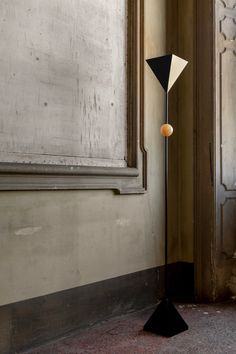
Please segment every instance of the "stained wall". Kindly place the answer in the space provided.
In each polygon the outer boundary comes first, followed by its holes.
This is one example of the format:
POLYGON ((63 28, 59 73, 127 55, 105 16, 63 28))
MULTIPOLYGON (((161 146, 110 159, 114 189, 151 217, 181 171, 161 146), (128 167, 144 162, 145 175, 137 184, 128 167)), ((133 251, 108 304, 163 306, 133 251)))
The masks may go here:
MULTIPOLYGON (((42 191, 0 192, 0 281, 1 285, 0 300, 1 305, 35 297, 122 275, 157 266, 163 264, 164 248, 164 208, 163 141, 159 133, 159 127, 163 120, 163 108, 164 98, 162 89, 149 70, 145 65, 145 145, 148 152, 148 192, 144 195, 116 195, 111 191, 42 191)), ((166 2, 162 0, 145 0, 145 58, 166 54, 166 2)), ((174 247, 169 261, 175 261, 179 259, 178 253, 174 247)))

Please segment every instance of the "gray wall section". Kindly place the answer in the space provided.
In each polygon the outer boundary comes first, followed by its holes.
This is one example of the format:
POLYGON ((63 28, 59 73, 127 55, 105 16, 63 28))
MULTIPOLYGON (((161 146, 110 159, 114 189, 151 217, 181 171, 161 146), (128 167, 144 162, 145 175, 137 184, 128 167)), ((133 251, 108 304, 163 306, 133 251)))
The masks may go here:
MULTIPOLYGON (((111 191, 77 191, 25 192, 0 192, 0 282, 1 286, 0 299, 0 305, 35 297, 150 268, 163 264, 164 258, 164 208, 163 139, 158 132, 163 120, 164 93, 161 87, 147 66, 145 65, 145 143, 148 153, 148 191, 145 195, 117 196, 111 191)), ((161 55, 165 54, 166 22, 166 7, 165 0, 145 0, 145 58, 161 55)), ((179 260, 178 252, 172 246, 173 251, 170 257, 170 261, 174 262, 179 260)))
POLYGON ((1 59, 0 82, 0 161, 69 165, 85 165, 126 167, 124 159, 127 155, 126 139, 127 79, 126 75, 127 61, 126 54, 127 40, 127 0, 113 0, 108 4, 107 0, 88 1, 84 0, 70 0, 66 1, 56 0, 26 0, 22 2, 13 1, 0 3, 0 11, 2 18, 0 26, 0 55, 1 59))

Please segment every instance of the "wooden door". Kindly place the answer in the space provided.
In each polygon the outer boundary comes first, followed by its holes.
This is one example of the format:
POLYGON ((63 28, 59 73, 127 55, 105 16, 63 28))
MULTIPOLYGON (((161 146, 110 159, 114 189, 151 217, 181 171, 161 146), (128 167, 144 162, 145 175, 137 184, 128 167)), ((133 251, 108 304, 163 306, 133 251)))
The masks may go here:
POLYGON ((236 40, 236 0, 217 0, 215 6, 215 89, 215 101, 216 123, 215 129, 216 169, 216 237, 217 261, 216 268, 217 294, 219 297, 227 295, 228 291, 228 284, 232 270, 233 264, 236 260, 234 259, 236 248, 236 40))
POLYGON ((196 231, 195 236, 196 288, 197 298, 213 300, 230 297, 229 283, 233 266, 235 262, 236 240, 236 0, 213 0, 209 1, 201 0, 197 2, 196 13, 197 45, 196 108, 197 112, 196 119, 196 172, 195 176, 196 194, 196 231))

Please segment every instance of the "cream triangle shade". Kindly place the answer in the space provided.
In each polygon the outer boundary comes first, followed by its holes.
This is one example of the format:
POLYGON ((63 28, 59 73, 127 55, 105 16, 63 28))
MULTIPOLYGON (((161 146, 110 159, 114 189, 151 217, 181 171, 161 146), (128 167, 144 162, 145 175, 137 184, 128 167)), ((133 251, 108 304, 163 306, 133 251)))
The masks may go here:
POLYGON ((187 61, 173 54, 169 55, 148 59, 146 60, 148 64, 166 92, 169 92, 171 88, 178 78, 188 63, 187 61))

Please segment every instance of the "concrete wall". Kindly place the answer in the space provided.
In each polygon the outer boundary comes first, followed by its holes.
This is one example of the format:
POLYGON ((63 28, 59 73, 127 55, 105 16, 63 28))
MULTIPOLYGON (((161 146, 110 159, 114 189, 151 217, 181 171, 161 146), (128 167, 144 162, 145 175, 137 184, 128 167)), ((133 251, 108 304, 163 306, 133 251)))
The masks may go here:
MULTIPOLYGON (((1 286, 0 299, 0 305, 34 297, 149 268, 163 264, 163 241, 164 229, 163 186, 163 140, 158 132, 163 120, 163 90, 146 65, 145 70, 145 111, 146 147, 148 151, 148 193, 144 195, 120 196, 114 195, 112 191, 62 191, 40 192, 0 192, 0 282, 1 286)), ((165 54, 166 23, 165 0, 145 0, 145 58, 165 54)), ((178 260, 178 254, 176 250, 169 260, 174 261, 178 260)))

